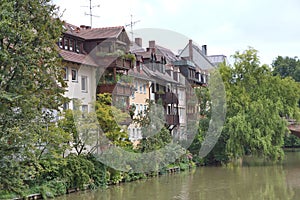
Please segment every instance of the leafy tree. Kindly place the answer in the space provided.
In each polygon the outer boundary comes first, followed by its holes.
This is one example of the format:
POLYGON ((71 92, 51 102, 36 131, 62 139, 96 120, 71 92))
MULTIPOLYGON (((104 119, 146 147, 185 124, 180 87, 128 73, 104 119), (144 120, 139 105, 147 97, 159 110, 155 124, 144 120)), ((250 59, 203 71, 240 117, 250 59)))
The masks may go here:
POLYGON ((35 153, 40 148, 36 146, 36 142, 47 136, 55 137, 59 134, 49 135, 49 131, 41 131, 41 125, 45 120, 45 110, 57 109, 64 100, 63 96, 65 84, 62 79, 62 73, 60 60, 58 54, 56 43, 62 31, 62 25, 59 19, 56 18, 56 7, 49 4, 50 0, 18 0, 12 1, 6 0, 2 0, 0 6, 0 190, 5 190, 14 191, 20 193, 25 179, 29 176, 34 175, 31 167, 28 163, 33 162, 37 159, 35 153))
POLYGON ((63 117, 58 123, 59 127, 71 135, 71 140, 70 138, 69 143, 71 143, 71 148, 75 149, 77 155, 79 155, 83 153, 87 153, 92 152, 95 150, 97 144, 98 143, 94 142, 98 140, 98 135, 99 129, 97 125, 97 120, 93 113, 86 113, 79 110, 66 110, 63 117))
POLYGON ((283 78, 291 76, 295 81, 300 82, 300 60, 296 57, 293 58, 289 57, 285 57, 279 56, 273 61, 272 65, 273 69, 273 74, 281 76, 283 78))
POLYGON ((120 147, 130 147, 131 143, 128 138, 128 135, 124 127, 121 127, 122 122, 126 121, 126 120, 131 117, 127 113, 123 112, 119 109, 112 105, 112 98, 111 94, 106 93, 104 94, 98 94, 96 103, 95 104, 95 110, 97 119, 102 132, 103 132, 108 140, 114 144, 120 147))
MULTIPOLYGON (((283 151, 282 149, 284 136, 288 133, 287 123, 283 116, 289 116, 299 120, 299 114, 298 101, 300 92, 299 84, 289 78, 282 79, 272 75, 270 68, 266 65, 260 65, 256 49, 250 48, 242 53, 238 52, 232 57, 235 59, 234 66, 229 66, 221 65, 219 69, 223 79, 226 91, 227 108, 226 119, 223 130, 218 142, 214 148, 205 159, 205 163, 225 163, 233 159, 240 158, 246 155, 253 155, 262 157, 276 161, 283 158, 283 151)), ((199 134, 200 142, 203 134, 200 128, 199 134)), ((205 129, 209 125, 206 123, 205 129)))

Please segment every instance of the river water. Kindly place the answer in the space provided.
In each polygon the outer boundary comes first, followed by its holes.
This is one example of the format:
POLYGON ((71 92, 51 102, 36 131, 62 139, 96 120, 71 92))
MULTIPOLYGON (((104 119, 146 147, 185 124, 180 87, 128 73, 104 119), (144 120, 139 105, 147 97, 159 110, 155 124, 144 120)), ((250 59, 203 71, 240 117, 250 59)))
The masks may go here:
POLYGON ((106 189, 101 189, 94 191, 90 191, 75 193, 57 198, 55 200, 300 200, 300 152, 288 152, 285 160, 282 164, 261 166, 252 163, 248 166, 238 167, 202 167, 189 171, 176 174, 162 176, 123 184, 116 186, 111 186, 106 189))

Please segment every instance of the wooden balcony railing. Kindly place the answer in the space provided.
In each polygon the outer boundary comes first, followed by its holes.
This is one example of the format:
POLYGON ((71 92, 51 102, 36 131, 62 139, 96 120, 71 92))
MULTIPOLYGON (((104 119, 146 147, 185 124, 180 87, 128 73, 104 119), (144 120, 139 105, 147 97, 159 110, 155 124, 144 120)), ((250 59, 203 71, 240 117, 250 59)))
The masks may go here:
POLYGON ((128 69, 132 68, 133 64, 132 60, 128 60, 123 58, 119 56, 120 57, 114 56, 104 56, 102 57, 97 57, 97 63, 101 66, 107 68, 112 68, 125 69, 130 70, 128 69))
POLYGON ((156 101, 160 99, 162 99, 163 104, 178 104, 179 102, 176 94, 175 94, 171 92, 166 92, 163 94, 155 93, 155 99, 156 101))
POLYGON ((106 93, 114 94, 115 95, 126 96, 130 96, 132 93, 132 87, 130 85, 117 83, 106 83, 104 84, 99 84, 97 87, 97 94, 106 93))
POLYGON ((179 125, 179 115, 166 115, 166 123, 169 125, 179 125))

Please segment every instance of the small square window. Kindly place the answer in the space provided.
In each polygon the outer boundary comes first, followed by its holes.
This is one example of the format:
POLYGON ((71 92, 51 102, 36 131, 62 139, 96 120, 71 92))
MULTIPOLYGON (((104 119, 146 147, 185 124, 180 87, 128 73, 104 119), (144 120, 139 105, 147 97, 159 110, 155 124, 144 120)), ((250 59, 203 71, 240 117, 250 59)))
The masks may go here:
POLYGON ((88 81, 86 80, 88 80, 87 76, 82 76, 81 79, 81 90, 84 92, 88 92, 88 81))
POLYGON ((72 80, 73 82, 77 82, 78 80, 78 71, 76 69, 72 69, 72 80))
POLYGON ((88 112, 88 105, 82 105, 82 112, 88 112))

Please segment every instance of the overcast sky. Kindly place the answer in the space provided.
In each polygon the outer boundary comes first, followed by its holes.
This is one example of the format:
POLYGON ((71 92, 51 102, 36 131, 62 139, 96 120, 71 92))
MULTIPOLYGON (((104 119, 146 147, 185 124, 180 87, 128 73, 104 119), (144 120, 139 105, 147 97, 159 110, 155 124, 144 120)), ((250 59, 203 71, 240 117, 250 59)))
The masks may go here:
MULTIPOLYGON (((130 23, 132 13, 134 21, 138 21, 133 28, 136 32, 135 37, 140 37, 141 35, 138 30, 145 30, 145 28, 152 28, 165 29, 176 32, 192 39, 199 45, 207 44, 209 55, 219 54, 223 54, 229 57, 237 51, 242 51, 246 49, 250 46, 258 50, 262 63, 269 64, 279 55, 293 57, 300 56, 300 0, 204 0, 102 0, 92 0, 93 10, 93 14, 100 17, 93 17, 93 28, 109 26, 123 26, 130 23)), ((90 25, 90 17, 84 13, 89 13, 89 8, 83 6, 89 6, 90 0, 53 0, 54 4, 58 5, 65 21, 78 26, 83 24, 90 25)), ((130 32, 130 27, 126 27, 126 31, 130 32)), ((143 40, 146 47, 147 41, 143 40)))

